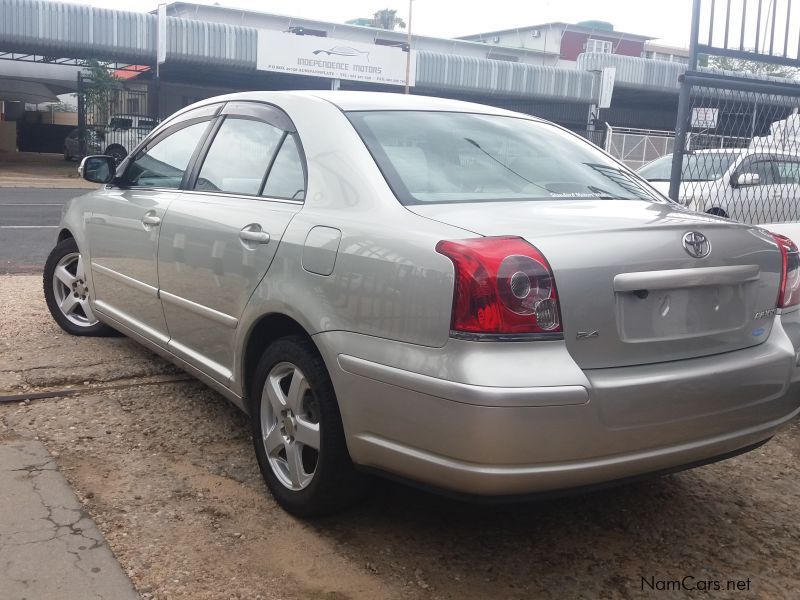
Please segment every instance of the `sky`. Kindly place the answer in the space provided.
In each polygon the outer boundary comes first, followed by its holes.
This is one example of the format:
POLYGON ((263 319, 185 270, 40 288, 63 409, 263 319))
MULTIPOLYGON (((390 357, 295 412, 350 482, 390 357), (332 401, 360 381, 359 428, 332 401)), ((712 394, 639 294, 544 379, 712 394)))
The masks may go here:
MULTIPOLYGON (((492 0, 466 2, 454 0, 413 0, 412 33, 441 37, 450 37, 556 21, 575 22, 585 20, 601 20, 611 22, 617 31, 652 36, 670 45, 687 47, 691 15, 691 0, 492 0)), ((196 0, 200 4, 219 4, 223 6, 336 22, 343 22, 350 19, 370 16, 377 10, 385 8, 396 9, 401 19, 408 20, 408 0, 196 0)), ((88 4, 100 7, 136 11, 150 11, 157 7, 157 0, 73 0, 73 3, 88 4)))

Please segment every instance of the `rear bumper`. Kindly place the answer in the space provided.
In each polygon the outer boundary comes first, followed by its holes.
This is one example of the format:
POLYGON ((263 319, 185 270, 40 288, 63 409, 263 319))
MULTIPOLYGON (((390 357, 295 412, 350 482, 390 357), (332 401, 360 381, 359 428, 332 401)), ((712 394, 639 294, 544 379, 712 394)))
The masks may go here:
POLYGON ((797 314, 785 328, 778 316, 769 339, 757 347, 704 358, 633 367, 580 371, 560 341, 532 344, 503 344, 451 341, 445 348, 432 349, 340 332, 315 335, 327 363, 338 396, 351 456, 356 463, 458 493, 490 496, 530 494, 587 486, 673 469, 733 453, 768 439, 800 410, 800 370, 797 366, 800 339, 797 314))

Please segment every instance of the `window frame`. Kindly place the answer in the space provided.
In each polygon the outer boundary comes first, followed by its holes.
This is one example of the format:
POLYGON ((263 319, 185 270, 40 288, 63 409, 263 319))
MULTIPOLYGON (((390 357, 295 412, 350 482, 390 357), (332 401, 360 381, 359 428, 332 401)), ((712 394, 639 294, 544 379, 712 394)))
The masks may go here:
POLYGON ((184 193, 193 195, 197 194, 287 203, 304 204, 308 189, 308 171, 306 155, 299 133, 288 115, 280 108, 272 104, 257 101, 235 100, 225 104, 215 117, 215 122, 209 130, 190 163, 180 189, 184 193), (209 151, 219 130, 228 118, 259 121, 281 130, 282 134, 269 161, 257 194, 247 194, 235 192, 198 190, 194 188, 209 151), (274 197, 261 195, 265 187, 275 161, 282 148, 285 141, 289 135, 293 136, 298 152, 303 173, 304 199, 274 197))
POLYGON ((736 181, 741 174, 750 173, 754 173, 751 169, 754 164, 762 162, 768 163, 772 179, 769 183, 760 181, 758 184, 747 187, 758 187, 770 185, 775 185, 778 178, 777 168, 774 161, 774 157, 764 154, 752 154, 744 157, 739 164, 735 168, 731 178, 732 181, 736 181))
POLYGON ((196 124, 205 122, 210 123, 214 121, 215 116, 204 116, 179 121, 160 131, 154 136, 143 141, 120 166, 123 170, 122 175, 117 177, 120 188, 137 190, 180 191, 185 185, 187 176, 190 172, 197 157, 199 151, 203 146, 213 127, 206 126, 206 129, 191 155, 181 181, 177 187, 166 187, 129 185, 128 180, 128 174, 133 163, 145 152, 176 132, 196 124))
POLYGON ((614 46, 613 42, 609 40, 604 40, 596 38, 589 37, 586 42, 586 53, 613 54, 614 46), (608 48, 607 52, 603 50, 598 50, 596 46, 601 43, 603 48, 608 48), (590 42, 594 48, 591 51, 589 48, 590 42))

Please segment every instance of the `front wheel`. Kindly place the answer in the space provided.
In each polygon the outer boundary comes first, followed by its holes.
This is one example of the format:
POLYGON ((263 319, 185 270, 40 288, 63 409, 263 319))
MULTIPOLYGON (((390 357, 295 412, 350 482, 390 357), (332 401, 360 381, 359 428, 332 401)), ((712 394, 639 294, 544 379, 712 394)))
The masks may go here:
POLYGON ((89 291, 85 271, 85 263, 73 238, 67 238, 56 245, 49 255, 45 264, 43 278, 44 297, 49 310, 57 324, 68 333, 79 336, 107 336, 116 334, 115 330, 100 322, 94 314, 89 301, 89 291))
POLYGON ((106 151, 106 155, 111 156, 114 160, 116 165, 119 166, 125 158, 127 154, 126 150, 121 146, 110 146, 106 151))
POLYGON ((278 503, 287 511, 297 516, 306 517, 328 514, 344 508, 359 498, 366 489, 365 478, 354 469, 347 450, 339 409, 331 382, 322 360, 311 342, 299 336, 290 336, 274 342, 265 352, 258 365, 251 389, 251 419, 256 456, 266 484, 278 503))

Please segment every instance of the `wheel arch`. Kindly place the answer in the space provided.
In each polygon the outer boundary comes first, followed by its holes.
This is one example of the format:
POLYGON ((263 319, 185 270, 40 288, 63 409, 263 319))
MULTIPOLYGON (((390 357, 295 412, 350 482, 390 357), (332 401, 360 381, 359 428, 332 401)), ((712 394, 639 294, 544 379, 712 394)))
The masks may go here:
POLYGON ((239 373, 244 407, 248 407, 249 386, 259 361, 264 352, 272 343, 281 338, 291 335, 296 335, 304 337, 316 347, 312 337, 300 323, 284 313, 274 312, 263 315, 253 322, 243 344, 239 373))
POLYGON ((57 238, 57 243, 60 243, 65 240, 70 238, 74 239, 75 237, 71 231, 68 228, 64 227, 60 229, 57 238))

